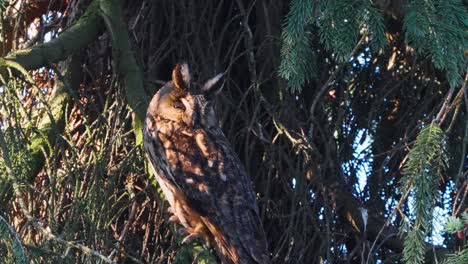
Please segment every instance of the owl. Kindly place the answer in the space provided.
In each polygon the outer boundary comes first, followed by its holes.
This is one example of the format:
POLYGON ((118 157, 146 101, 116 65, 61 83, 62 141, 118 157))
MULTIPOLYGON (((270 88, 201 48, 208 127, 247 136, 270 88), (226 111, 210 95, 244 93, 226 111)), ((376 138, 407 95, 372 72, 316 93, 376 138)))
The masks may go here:
POLYGON ((221 88, 222 73, 209 80, 202 87, 192 82, 188 64, 179 64, 172 70, 172 81, 167 82, 152 98, 147 111, 144 130, 144 145, 147 158, 158 182, 170 206, 169 211, 172 215, 170 220, 182 225, 181 229, 185 235, 184 242, 199 238, 214 249, 222 263, 230 264, 235 263, 249 264, 260 263, 270 263, 265 236, 259 216, 258 208, 251 181, 239 159, 219 126, 213 105, 214 96, 221 88))

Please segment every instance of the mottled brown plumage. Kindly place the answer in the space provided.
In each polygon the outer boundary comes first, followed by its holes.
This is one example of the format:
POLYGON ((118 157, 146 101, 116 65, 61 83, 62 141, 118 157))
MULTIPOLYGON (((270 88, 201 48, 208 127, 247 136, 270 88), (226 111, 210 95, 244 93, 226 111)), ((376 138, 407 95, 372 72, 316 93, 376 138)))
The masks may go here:
POLYGON ((266 241, 258 213, 258 208, 250 179, 236 154, 219 126, 210 99, 217 90, 221 74, 206 82, 202 88, 194 89, 190 79, 190 74, 186 63, 175 67, 172 76, 172 80, 162 87, 153 98, 148 108, 144 131, 144 144, 148 158, 163 192, 171 206, 172 220, 182 225, 187 234, 184 241, 199 237, 215 249, 222 263, 269 263, 266 241))

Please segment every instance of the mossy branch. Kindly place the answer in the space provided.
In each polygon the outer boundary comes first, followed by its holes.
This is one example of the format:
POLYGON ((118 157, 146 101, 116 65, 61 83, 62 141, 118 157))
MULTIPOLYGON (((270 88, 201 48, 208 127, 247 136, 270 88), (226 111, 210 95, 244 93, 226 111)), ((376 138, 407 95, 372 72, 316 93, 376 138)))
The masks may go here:
MULTIPOLYGON (((136 142, 139 146, 143 141, 143 121, 146 115, 146 108, 149 103, 149 101, 144 90, 143 77, 141 70, 134 56, 129 37, 127 26, 124 22, 121 14, 120 1, 116 0, 100 0, 100 12, 107 30, 110 35, 112 42, 115 69, 120 76, 124 84, 127 102, 134 113, 133 120, 133 128, 136 138, 136 142)), ((190 259, 194 259, 196 263, 215 263, 214 258, 209 252, 196 243, 191 243, 188 245, 184 245, 177 256, 177 263, 189 263, 190 259)))
MULTIPOLYGON (((65 85, 70 85, 69 81, 73 81, 73 87, 77 87, 76 77, 71 77, 76 75, 76 67, 72 70, 72 65, 75 63, 70 62, 64 70, 63 74, 67 80, 57 80, 52 95, 52 100, 48 106, 47 113, 40 121, 38 126, 30 141, 28 148, 31 156, 31 163, 28 172, 24 176, 27 181, 31 182, 44 165, 45 160, 44 153, 44 149, 50 149, 53 145, 54 147, 57 136, 63 131, 67 106, 70 99, 70 88, 65 85)), ((29 82, 34 83, 24 67, 13 61, 3 60, 0 65, 12 68, 16 71, 21 73, 29 82)))
POLYGON ((101 0, 99 6, 100 14, 103 19, 107 30, 111 38, 116 71, 120 75, 125 87, 125 94, 131 110, 135 113, 133 121, 133 129, 136 136, 136 141, 138 145, 142 145, 142 137, 143 123, 146 113, 146 108, 149 102, 144 90, 143 79, 143 75, 133 54, 133 50, 131 46, 126 24, 123 20, 120 5, 120 1, 116 0, 101 0))
MULTIPOLYGON (((98 37, 103 32, 103 23, 98 11, 98 2, 94 1, 87 9, 84 15, 69 28, 61 33, 57 38, 53 39, 49 42, 37 45, 27 49, 20 50, 0 59, 0 77, 4 83, 11 77, 9 68, 13 69, 13 75, 19 74, 32 81, 27 72, 29 70, 36 69, 42 67, 64 60, 71 55, 76 53, 98 37)), ((68 104, 69 94, 63 83, 59 81, 55 88, 50 105, 50 111, 51 115, 46 115, 37 128, 37 132, 31 140, 30 148, 32 161, 29 173, 25 176, 30 180, 42 169, 45 161, 43 150, 54 145, 55 137, 62 131, 65 117, 64 107, 68 104)))
MULTIPOLYGON (((98 13, 98 3, 93 1, 81 18, 57 37, 49 42, 37 45, 27 49, 17 51, 5 57, 4 59, 15 62, 21 65, 24 69, 29 70, 35 69, 61 61, 85 47, 102 33, 103 29, 103 25, 102 20, 98 13)), ((6 78, 6 68, 0 64, 0 74, 6 78)))

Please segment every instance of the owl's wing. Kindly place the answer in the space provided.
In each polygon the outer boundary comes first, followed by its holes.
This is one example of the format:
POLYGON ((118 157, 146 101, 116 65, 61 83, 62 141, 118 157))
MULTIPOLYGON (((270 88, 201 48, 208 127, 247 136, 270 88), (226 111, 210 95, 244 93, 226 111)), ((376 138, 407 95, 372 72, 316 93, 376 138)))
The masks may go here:
POLYGON ((164 145, 165 157, 171 168, 171 174, 168 178, 174 181, 174 185, 178 186, 187 198, 189 206, 200 214, 206 225, 214 237, 215 243, 227 244, 218 246, 222 251, 229 252, 233 247, 241 263, 269 263, 265 237, 258 213, 258 209, 251 181, 237 156, 230 147, 229 143, 220 128, 214 128, 208 132, 204 130, 188 131, 180 128, 171 131, 171 134, 165 134, 163 130, 158 133, 158 140, 164 145), (217 233, 221 233, 223 237, 217 237, 217 233))
POLYGON ((211 212, 213 221, 229 239, 231 244, 236 248, 240 259, 249 260, 247 263, 268 263, 268 255, 265 236, 258 212, 258 208, 254 191, 252 187, 251 180, 246 173, 245 169, 241 162, 225 137, 220 128, 210 131, 212 139, 202 143, 215 145, 213 150, 219 156, 212 155, 208 155, 208 159, 218 160, 218 168, 213 161, 213 166, 207 168, 207 173, 211 173, 212 180, 211 184, 213 192, 211 212))

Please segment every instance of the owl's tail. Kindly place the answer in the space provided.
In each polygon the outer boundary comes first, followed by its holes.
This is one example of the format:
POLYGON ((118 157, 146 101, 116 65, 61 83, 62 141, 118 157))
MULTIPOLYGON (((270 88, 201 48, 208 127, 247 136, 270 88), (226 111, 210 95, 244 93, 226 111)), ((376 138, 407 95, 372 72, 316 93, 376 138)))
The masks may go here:
POLYGON ((233 243, 238 244, 238 253, 241 260, 245 259, 245 262, 241 262, 239 263, 270 264, 267 247, 267 244, 262 225, 257 213, 252 209, 238 210, 234 215, 236 219, 236 234, 232 237, 233 243))
POLYGON ((210 245, 214 247, 220 258, 223 264, 232 264, 243 263, 239 261, 239 257, 236 248, 230 244, 225 236, 209 219, 205 217, 201 217, 205 225, 212 235, 212 241, 210 241, 210 245))
POLYGON ((226 235, 208 219, 204 217, 201 218, 205 223, 206 226, 213 236, 212 244, 220 257, 223 264, 269 264, 270 262, 268 255, 267 247, 264 233, 257 215, 253 212, 249 210, 241 211, 235 216, 236 222, 235 226, 231 226, 230 231, 225 230, 226 235))

